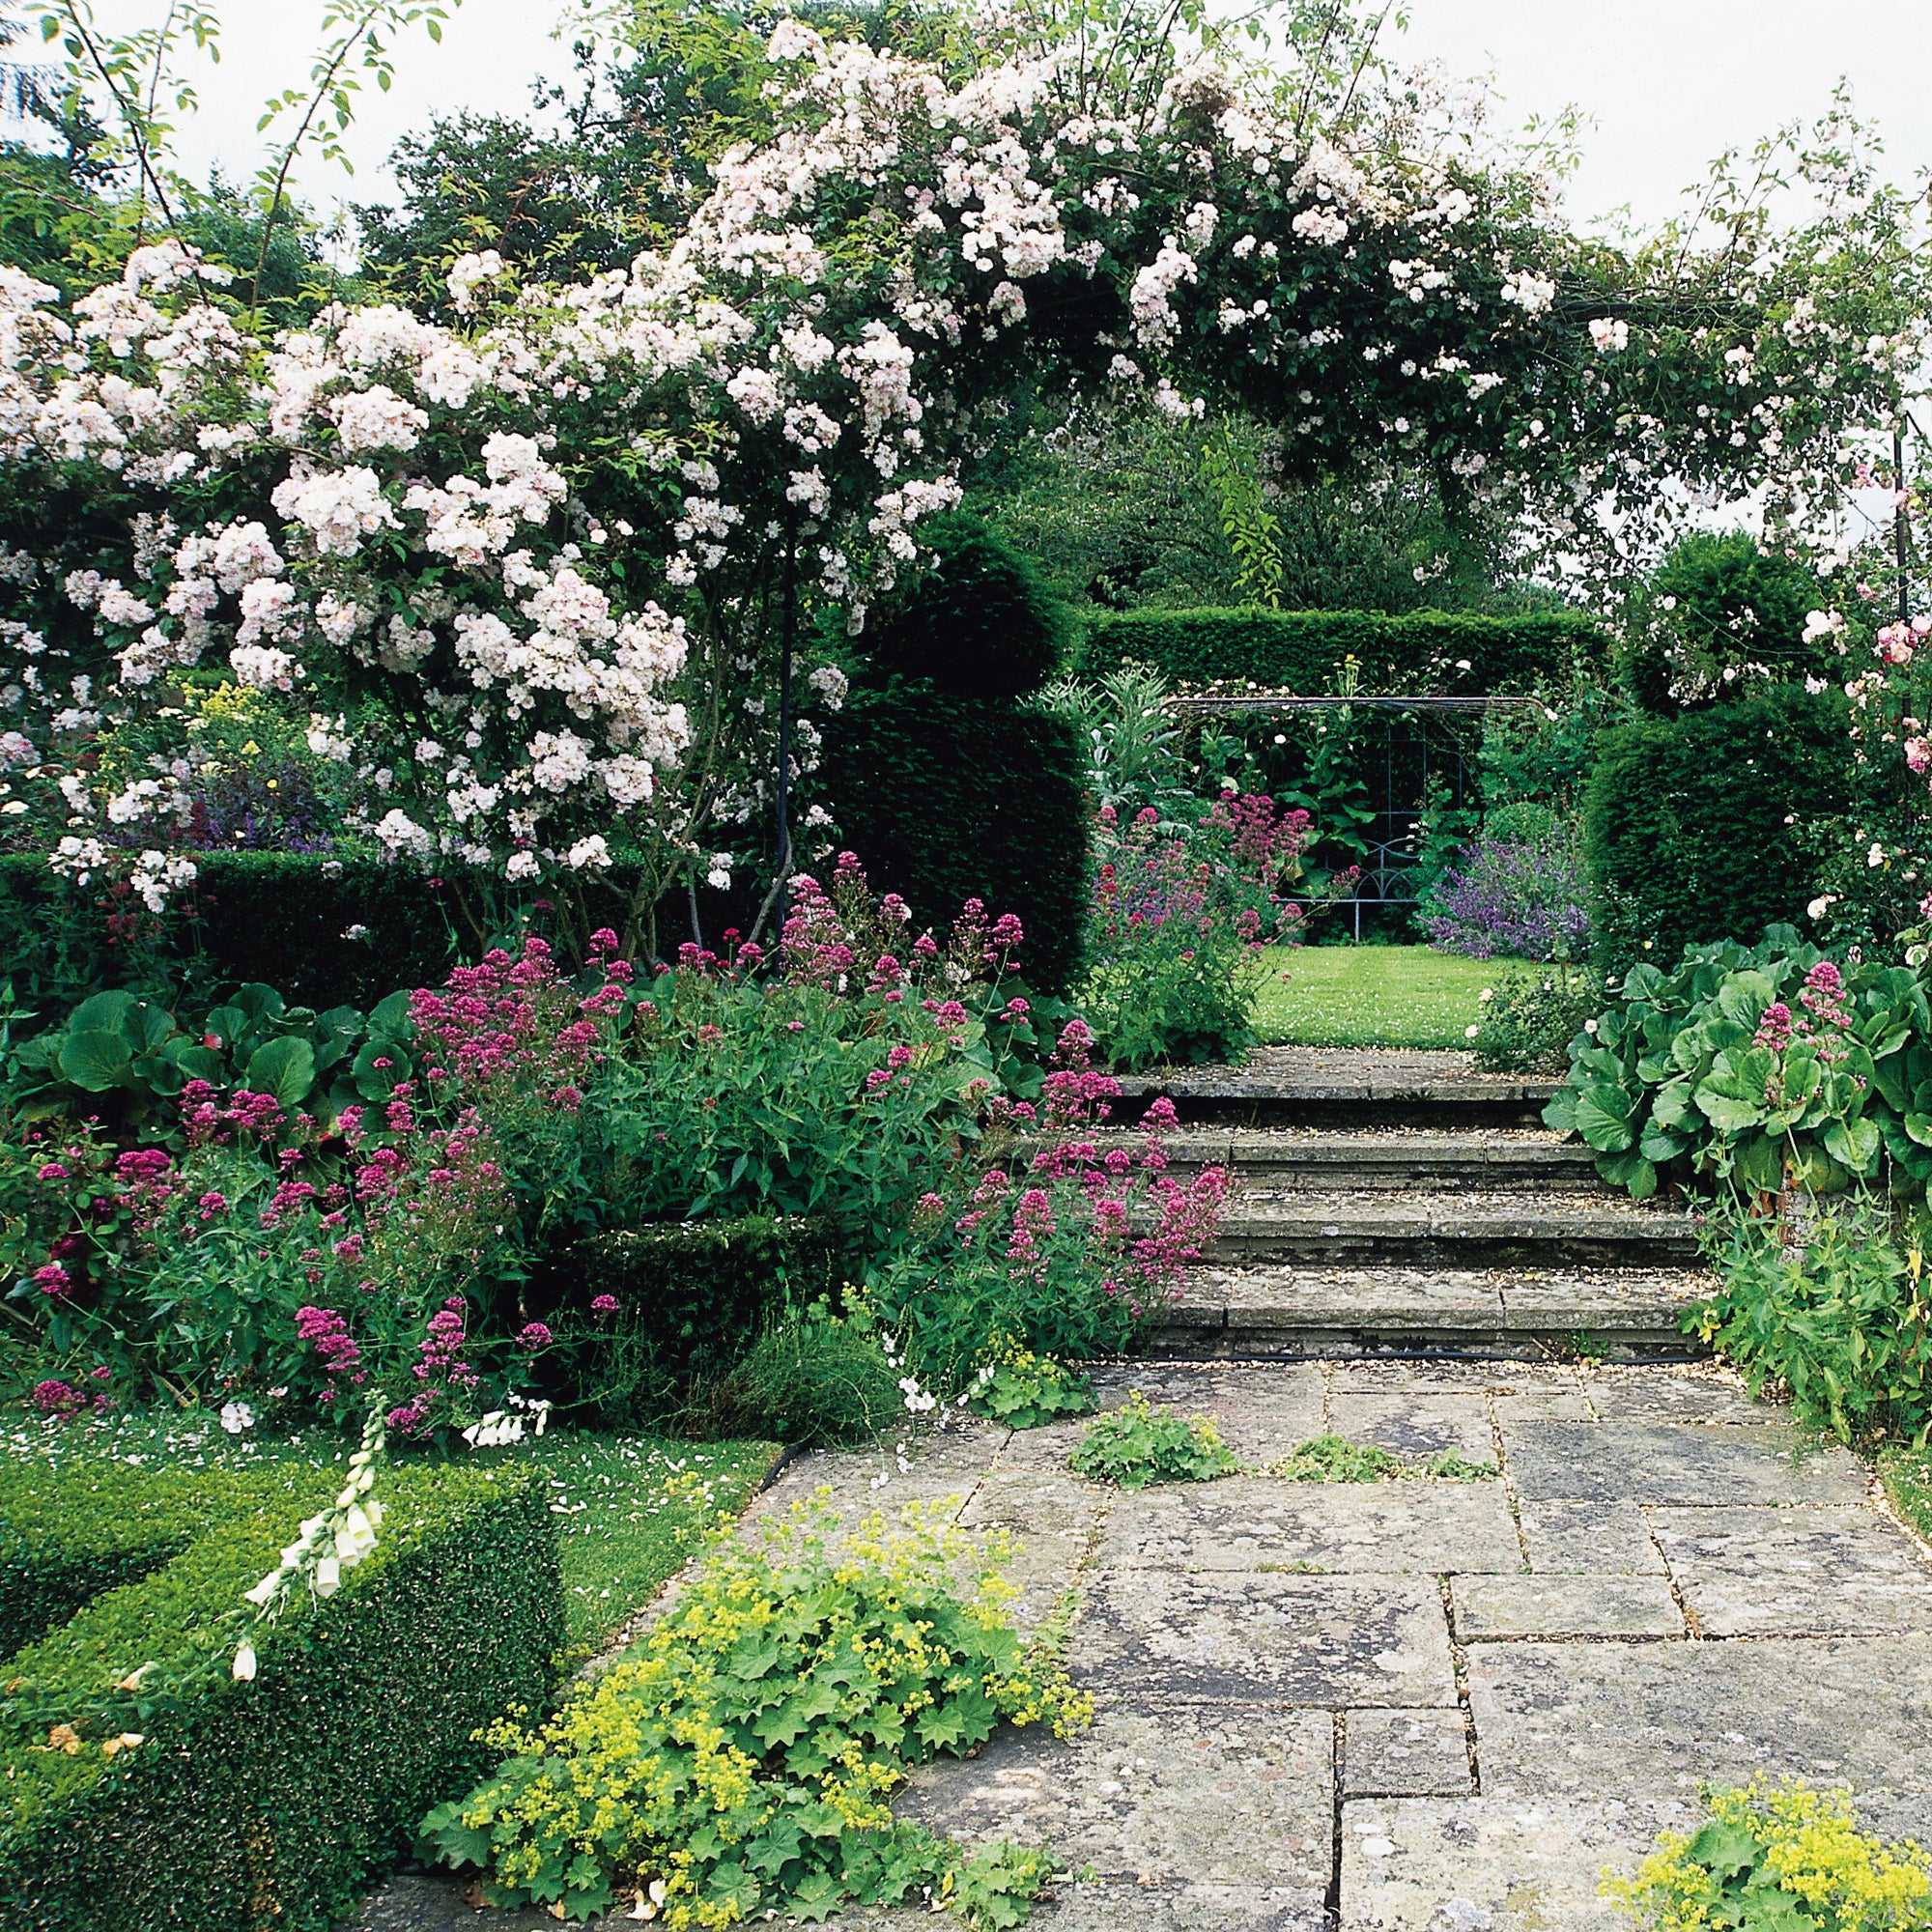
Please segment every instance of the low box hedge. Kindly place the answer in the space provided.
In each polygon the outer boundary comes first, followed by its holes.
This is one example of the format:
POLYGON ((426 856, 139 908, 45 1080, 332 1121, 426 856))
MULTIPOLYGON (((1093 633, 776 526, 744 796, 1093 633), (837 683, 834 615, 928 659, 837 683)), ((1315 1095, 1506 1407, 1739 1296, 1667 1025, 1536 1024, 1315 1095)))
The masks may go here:
POLYGON ((1256 609, 1142 610, 1104 616, 1093 624, 1073 654, 1070 669, 1082 677, 1100 677, 1130 659, 1151 666, 1177 684, 1204 685, 1221 680, 1245 680, 1308 696, 1332 692, 1346 657, 1357 659, 1361 691, 1408 695, 1506 693, 1526 690, 1546 678, 1566 678, 1576 656, 1600 668, 1608 662, 1609 639, 1587 616, 1559 611, 1497 617, 1428 611, 1396 615, 1366 611, 1281 611, 1256 609))
POLYGON ((16 1597, 32 1564, 76 1592, 90 1578, 109 1585, 6 1665, 10 1708, 34 1710, 32 1736, 17 1724, 0 1745, 8 1802, 0 1820, 0 1932, 141 1932, 163 1927, 207 1932, 321 1932, 350 1912, 359 1891, 409 1849, 424 1812, 487 1771, 494 1755, 473 1734, 511 1707, 539 1705, 552 1688, 565 1623, 555 1535, 543 1484, 513 1463, 494 1468, 416 1465, 383 1471, 377 1492, 386 1510, 378 1548, 328 1601, 292 1608, 258 1636, 258 1677, 242 1685, 224 1673, 139 1716, 140 1745, 108 1756, 100 1744, 127 1715, 93 1716, 100 1696, 145 1662, 159 1665, 153 1684, 233 1640, 218 1622, 342 1481, 342 1469, 291 1465, 238 1471, 155 1472, 121 1467, 0 1473, 0 1504, 16 1597), (79 1749, 48 1747, 53 1721, 68 1708, 79 1749), (153 1566, 138 1580, 114 1580, 145 1562, 153 1566))

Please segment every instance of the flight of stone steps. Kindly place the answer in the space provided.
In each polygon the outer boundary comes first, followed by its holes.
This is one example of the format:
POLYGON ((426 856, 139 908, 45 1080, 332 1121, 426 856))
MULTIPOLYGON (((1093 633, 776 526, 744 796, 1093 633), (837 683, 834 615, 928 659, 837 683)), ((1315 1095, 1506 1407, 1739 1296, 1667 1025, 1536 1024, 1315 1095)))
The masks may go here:
POLYGON ((1241 1180, 1218 1238, 1151 1339, 1153 1351, 1186 1357, 1452 1351, 1532 1357, 1586 1351, 1630 1359, 1696 1352, 1678 1323, 1683 1307, 1706 1291, 1691 1216, 1679 1206, 1633 1203, 1599 1180, 1587 1150, 1543 1127, 1539 1117, 1555 1082, 1478 1074, 1463 1054, 1264 1048, 1238 1067, 1182 1069, 1128 1080, 1116 1119, 1123 1124, 1158 1094, 1173 1100, 1182 1124, 1167 1145, 1178 1175, 1223 1163, 1241 1180))

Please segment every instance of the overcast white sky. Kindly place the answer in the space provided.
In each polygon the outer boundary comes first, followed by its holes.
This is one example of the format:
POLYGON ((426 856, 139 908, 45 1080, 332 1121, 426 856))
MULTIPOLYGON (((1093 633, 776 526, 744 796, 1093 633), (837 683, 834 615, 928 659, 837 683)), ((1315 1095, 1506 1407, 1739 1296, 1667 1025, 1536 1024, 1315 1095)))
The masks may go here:
MULTIPOLYGON (((1866 0, 1855 11, 1804 0, 1410 0, 1411 25, 1392 49, 1407 60, 1438 59, 1455 74, 1493 71, 1510 120, 1551 114, 1573 101, 1594 120, 1569 200, 1577 216, 1595 219, 1627 203, 1646 226, 1666 216, 1712 154, 1791 118, 1822 112, 1837 76, 1849 76, 1860 112, 1877 120, 1887 138, 1890 172, 1903 182, 1932 169, 1932 113, 1925 87, 1932 71, 1932 10, 1921 0, 1866 0)), ((569 49, 550 37, 557 0, 465 0, 438 47, 417 32, 398 44, 397 87, 386 99, 371 90, 349 142, 356 179, 311 160, 300 185, 314 204, 380 197, 386 184, 383 161, 397 135, 442 110, 523 111, 536 75, 567 76, 569 49)), ((215 160, 236 177, 251 172, 261 153, 254 123, 269 93, 304 79, 323 0, 216 0, 226 23, 222 65, 203 74, 203 111, 181 144, 191 173, 215 160)), ((94 0, 101 24, 117 28, 157 20, 164 0, 94 0)))

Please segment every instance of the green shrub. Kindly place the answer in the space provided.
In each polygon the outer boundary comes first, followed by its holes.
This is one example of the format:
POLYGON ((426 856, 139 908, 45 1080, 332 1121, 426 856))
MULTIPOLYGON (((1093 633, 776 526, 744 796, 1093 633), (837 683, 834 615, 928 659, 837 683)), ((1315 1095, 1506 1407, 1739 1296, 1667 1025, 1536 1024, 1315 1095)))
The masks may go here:
POLYGON ((613 1231, 581 1241, 571 1253, 583 1308, 606 1294, 617 1303, 583 1399, 604 1423, 630 1428, 674 1418, 690 1406, 696 1389, 733 1371, 753 1338, 772 1325, 787 1306, 803 1308, 841 1288, 851 1261, 829 1223, 801 1217, 755 1215, 741 1218, 674 1222, 613 1231))
POLYGON ((930 684, 894 679, 881 686, 854 685, 842 711, 827 722, 819 783, 840 828, 840 842, 861 855, 877 889, 898 893, 912 909, 914 925, 943 926, 968 898, 980 898, 991 915, 1014 913, 1026 931, 1019 963, 1029 984, 1043 991, 1065 991, 1078 962, 1086 897, 1088 822, 1083 791, 1085 757, 1075 727, 1064 719, 1011 700, 978 700, 944 692, 930 684))
POLYGON ((1279 1466, 1277 1473, 1287 1480, 1326 1483, 1370 1483, 1403 1474, 1404 1466, 1400 1460, 1376 1444, 1357 1444, 1336 1435, 1324 1434, 1299 1442, 1279 1466))
POLYGON ((1749 937, 1774 923, 1798 923, 1819 889, 1822 862, 1813 849, 1809 828, 1817 819, 1846 810, 1853 789, 1847 704, 1840 694, 1782 689, 1672 720, 1628 724, 1604 733, 1585 792, 1582 818, 1584 857, 1592 880, 1598 965, 1614 974, 1646 955, 1674 960, 1687 945, 1749 937))
POLYGON ((1749 532, 1695 532, 1678 543, 1650 577, 1648 621, 1628 622, 1616 658, 1620 680, 1646 709, 1662 714, 1732 694, 1740 677, 1770 674, 1794 683, 1809 672, 1839 682, 1843 674, 1832 639, 1804 641, 1807 613, 1830 597, 1813 571, 1797 558, 1763 550, 1749 532))
POLYGON ((939 560, 895 607, 874 616, 862 640, 874 664, 883 673, 925 681, 948 694, 974 699, 1021 697, 1039 689, 1057 670, 1071 628, 1066 608, 1047 584, 1031 558, 1012 549, 996 531, 969 516, 955 514, 926 521, 921 527, 922 541, 935 548, 939 560))
POLYGON ((1802 1241, 1786 1242, 1777 1217, 1750 1216, 1733 1207, 1707 1224, 1707 1245, 1720 1284, 1716 1293, 1685 1317, 1686 1325, 1738 1365, 1754 1392, 1766 1387, 1788 1389, 1798 1420, 1850 1444, 1890 1435, 1923 1445, 1932 1432, 1932 1294, 1923 1278, 1922 1248, 1915 1238, 1908 1249, 1895 1235, 1889 1204, 1859 1196, 1825 1204, 1807 1218, 1802 1241))
POLYGON ((156 975, 165 984, 191 975, 208 988, 246 981, 271 982, 294 1004, 321 1010, 344 1004, 367 1009, 398 987, 440 984, 456 957, 478 949, 458 936, 446 896, 430 889, 417 868, 358 857, 337 859, 318 853, 215 852, 195 855, 200 875, 184 918, 171 916, 158 929, 147 968, 141 949, 110 942, 107 918, 121 908, 97 891, 80 889, 53 875, 42 855, 0 854, 0 944, 17 982, 75 1001, 98 988, 156 975))
POLYGON ((1641 1200, 1666 1178, 1684 1186, 1716 1176, 1754 1193, 1777 1193, 1789 1178, 1812 1191, 1831 1192, 1877 1176, 1889 1155, 1894 1189, 1921 1189, 1932 1177, 1932 1006, 1917 971, 1864 964, 1845 973, 1787 926, 1773 926, 1755 950, 1732 942, 1690 949, 1673 974, 1642 963, 1626 974, 1615 1001, 1572 1039, 1568 1080, 1544 1112, 1547 1125, 1579 1134, 1597 1153, 1599 1173, 1641 1200))
POLYGON ((914 1507, 904 1533, 890 1536, 877 1517, 835 1548, 836 1522, 804 1505, 757 1544, 724 1545, 642 1643, 535 1732, 506 1721, 491 1734, 507 1760, 470 1795, 431 1811, 423 1833, 446 1862, 484 1865, 495 1903, 550 1905, 558 1917, 590 1918, 632 1898, 658 1908, 670 1931, 775 1916, 823 1919, 846 1902, 893 1902, 919 1893, 951 1897, 967 1922, 1001 1927, 1017 1923, 1051 1867, 1044 1857, 996 1845, 973 1853, 892 1818, 888 1799, 911 1764, 976 1751, 1001 1722, 1048 1722, 1063 1736, 1092 1714, 1042 1638, 1025 1645, 1001 1605, 997 1549, 980 1562, 965 1539, 914 1507), (981 1584, 963 1596, 951 1574, 971 1564, 981 1584))
POLYGON ((908 1411, 898 1374, 867 1319, 837 1315, 824 1299, 797 1313, 787 1312, 759 1334, 736 1363, 722 1375, 696 1379, 678 1417, 689 1433, 714 1437, 754 1435, 804 1448, 875 1438, 895 1422, 904 1423, 908 1411))
POLYGON ((1153 1407, 1140 1391, 1133 1391, 1121 1409, 1098 1417, 1087 1427, 1069 1461, 1074 1472, 1131 1491, 1165 1482, 1210 1480, 1236 1471, 1239 1463, 1208 1417, 1182 1418, 1166 1407, 1153 1407))
POLYGON ((554 1535, 543 1485, 523 1472, 415 1466, 384 1472, 382 1543, 327 1601, 292 1609, 258 1636, 258 1676, 250 1683, 183 1674, 230 1644, 218 1622, 274 1562, 300 1517, 327 1501, 341 1471, 286 1465, 180 1491, 176 1480, 124 1467, 0 1475, 0 1503, 20 1535, 50 1509, 76 1562, 91 1541, 99 1580, 126 1555, 125 1520, 151 1495, 163 1516, 189 1494, 200 1508, 189 1541, 141 1580, 111 1587, 13 1660, 3 1712, 14 1730, 3 1756, 10 1803, 0 1828, 0 1926, 11 1932, 132 1932, 191 1924, 200 1932, 251 1932, 270 1921, 296 1932, 321 1932, 351 1910, 360 1889, 406 1851, 424 1808, 477 1775, 489 1758, 473 1738, 480 1725, 548 1694, 565 1625, 554 1535), (136 1690, 123 1683, 145 1663, 136 1690))
POLYGON ((1555 612, 1498 618, 1429 611, 1399 615, 1360 611, 1279 611, 1247 610, 1133 611, 1102 617, 1094 624, 1074 654, 1070 668, 1080 676, 1097 679, 1129 659, 1151 666, 1175 682, 1198 686, 1221 680, 1244 680, 1308 695, 1333 690, 1347 657, 1355 658, 1362 692, 1496 693, 1523 690, 1565 670, 1577 655, 1602 666, 1608 651, 1604 634, 1582 615, 1555 612))
POLYGON ((1588 968, 1553 963, 1533 969, 1507 972, 1480 994, 1470 1046, 1478 1067, 1492 1072, 1565 1073, 1570 1042, 1590 1018, 1602 1011, 1605 998, 1603 979, 1588 968))
POLYGON ((1004 1337, 992 1349, 969 1383, 969 1404, 974 1411, 1015 1429, 1032 1429, 1066 1417, 1090 1414, 1095 1406, 1092 1378, 1076 1373, 1051 1357, 1038 1355, 1004 1337))

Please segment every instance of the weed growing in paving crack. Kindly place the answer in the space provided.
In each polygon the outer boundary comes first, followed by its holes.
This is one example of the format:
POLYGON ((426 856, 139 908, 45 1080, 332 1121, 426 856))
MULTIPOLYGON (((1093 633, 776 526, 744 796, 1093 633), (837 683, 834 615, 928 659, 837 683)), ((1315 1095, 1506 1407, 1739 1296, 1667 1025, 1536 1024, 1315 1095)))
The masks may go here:
POLYGON ((1163 1482, 1210 1480, 1236 1471, 1239 1465, 1212 1422, 1204 1417, 1184 1419, 1165 1407, 1153 1408, 1140 1392, 1134 1390, 1122 1409, 1100 1417, 1088 1427, 1069 1463, 1076 1473, 1133 1490, 1163 1482))
POLYGON ((1420 1474, 1445 1480, 1492 1480, 1498 1472, 1492 1464, 1470 1463, 1453 1451, 1440 1452, 1419 1470, 1375 1444, 1359 1444, 1329 1433, 1301 1441, 1275 1469, 1276 1475, 1291 1481, 1329 1483, 1367 1483, 1420 1474))

